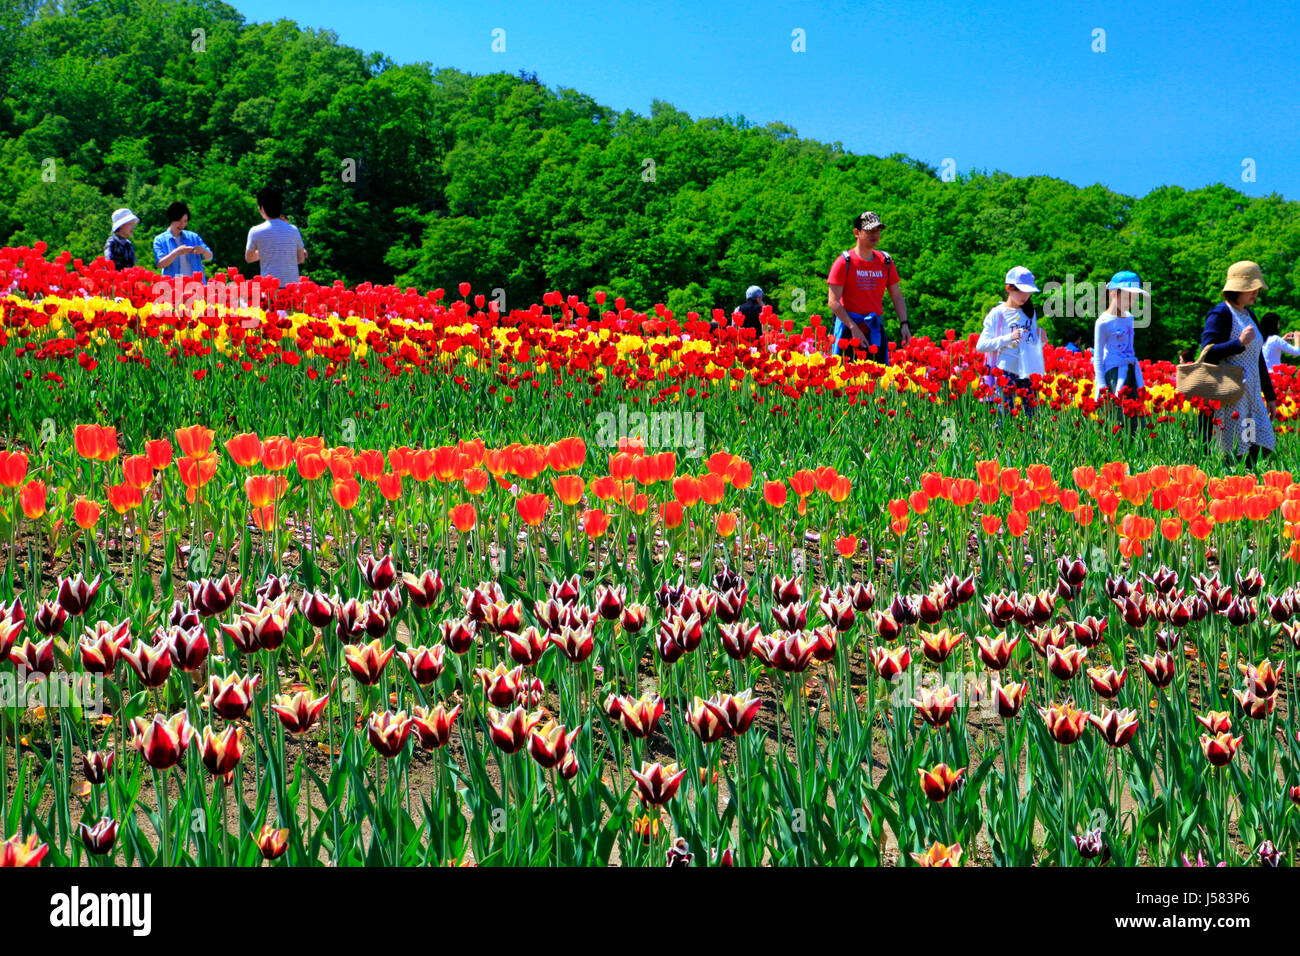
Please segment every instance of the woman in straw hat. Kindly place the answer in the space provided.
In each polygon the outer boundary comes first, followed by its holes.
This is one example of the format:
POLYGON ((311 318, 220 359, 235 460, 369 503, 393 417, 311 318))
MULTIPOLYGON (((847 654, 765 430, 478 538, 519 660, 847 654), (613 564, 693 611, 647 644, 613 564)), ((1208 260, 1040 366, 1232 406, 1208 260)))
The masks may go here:
POLYGON ((1200 343, 1205 362, 1233 365, 1244 369, 1244 395, 1234 408, 1220 408, 1217 416, 1219 440, 1226 456, 1244 456, 1246 467, 1253 467, 1260 454, 1267 456, 1276 447, 1271 419, 1276 412, 1276 396, 1262 353, 1263 339, 1251 308, 1256 302, 1261 291, 1267 289, 1260 267, 1252 261, 1240 261, 1230 266, 1223 289, 1223 301, 1207 313, 1200 343))

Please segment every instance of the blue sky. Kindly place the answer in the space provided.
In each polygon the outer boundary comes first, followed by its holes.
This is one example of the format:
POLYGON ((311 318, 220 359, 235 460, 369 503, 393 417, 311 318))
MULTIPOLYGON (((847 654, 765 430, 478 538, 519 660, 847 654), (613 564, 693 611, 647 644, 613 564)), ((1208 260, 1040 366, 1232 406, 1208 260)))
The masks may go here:
POLYGON ((233 0, 251 23, 291 18, 302 26, 332 30, 345 44, 386 54, 398 63, 425 62, 475 73, 533 71, 546 86, 579 89, 606 106, 646 113, 656 98, 698 116, 742 115, 755 124, 782 121, 806 137, 841 142, 854 153, 906 153, 939 168, 950 158, 958 171, 981 169, 1056 176, 1081 186, 1098 182, 1134 196, 1166 183, 1191 188, 1221 181, 1248 194, 1300 198, 1300 62, 1294 38, 1300 33, 1300 5, 1281 3, 1053 3, 1026 5, 901 0, 888 4, 813 2, 550 3, 449 3, 409 0, 233 0), (505 29, 505 52, 491 51, 495 28, 505 29), (793 52, 794 30, 803 30, 805 52, 793 52), (1095 30, 1104 30, 1104 52, 1093 52, 1095 30), (1243 181, 1244 161, 1253 160, 1254 181, 1243 181))

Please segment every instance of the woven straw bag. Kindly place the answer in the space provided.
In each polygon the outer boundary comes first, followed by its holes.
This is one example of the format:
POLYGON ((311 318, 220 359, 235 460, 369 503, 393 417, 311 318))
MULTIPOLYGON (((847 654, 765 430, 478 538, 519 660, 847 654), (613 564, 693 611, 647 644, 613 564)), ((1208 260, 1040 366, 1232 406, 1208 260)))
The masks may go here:
POLYGON ((1234 407, 1244 395, 1244 369, 1240 366, 1209 363, 1202 360, 1209 346, 1202 350, 1195 362, 1178 364, 1176 374, 1176 387, 1178 392, 1189 398, 1218 401, 1220 409, 1228 409, 1234 407))

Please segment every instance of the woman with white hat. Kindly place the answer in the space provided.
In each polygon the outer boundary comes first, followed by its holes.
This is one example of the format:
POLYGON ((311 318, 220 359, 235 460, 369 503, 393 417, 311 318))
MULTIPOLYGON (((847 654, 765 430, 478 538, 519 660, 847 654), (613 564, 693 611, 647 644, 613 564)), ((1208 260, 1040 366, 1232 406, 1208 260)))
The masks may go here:
POLYGON ((1021 396, 1021 410, 1032 417, 1032 407, 1027 402, 1033 395, 1031 376, 1045 374, 1042 334, 1030 296, 1039 290, 1030 271, 1022 266, 1016 266, 1007 273, 1005 279, 1005 300, 992 308, 985 316, 982 331, 976 344, 976 350, 987 354, 991 369, 1001 370, 1006 380, 1002 388, 1002 395, 1005 411, 1013 407, 1016 393, 1021 396))
POLYGON ((136 266, 135 249, 131 237, 139 218, 135 216, 129 208, 120 208, 112 214, 112 231, 106 242, 104 257, 114 264, 119 271, 136 266))
POLYGON ((1267 456, 1276 447, 1271 418, 1276 412, 1276 396, 1262 352, 1263 339, 1251 307, 1257 301, 1259 293, 1267 289, 1260 267, 1252 261, 1240 261, 1230 266, 1223 289, 1223 301, 1207 313, 1200 343, 1203 361, 1240 367, 1244 370, 1244 395, 1234 408, 1220 408, 1217 415, 1219 440, 1225 455, 1244 457, 1246 467, 1253 467, 1260 454, 1267 456))

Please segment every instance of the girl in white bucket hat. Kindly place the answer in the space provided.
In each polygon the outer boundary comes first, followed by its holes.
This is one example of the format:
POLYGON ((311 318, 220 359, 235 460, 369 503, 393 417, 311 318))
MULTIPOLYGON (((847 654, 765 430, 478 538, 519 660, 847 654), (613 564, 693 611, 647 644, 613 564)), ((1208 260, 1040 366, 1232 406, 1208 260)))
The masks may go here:
POLYGON ((129 208, 120 208, 112 214, 112 231, 106 242, 104 257, 113 263, 116 269, 120 271, 135 266, 136 260, 134 245, 130 238, 139 219, 129 208))
POLYGON ((1045 368, 1042 333, 1031 298, 1032 294, 1039 291, 1031 272, 1023 266, 1016 266, 1005 275, 1005 299, 986 314, 975 350, 987 354, 991 375, 1001 370, 1005 383, 1000 391, 1004 412, 1012 411, 1018 395, 1021 410, 1029 418, 1033 413, 1033 389, 1032 376, 1044 374, 1045 368))

